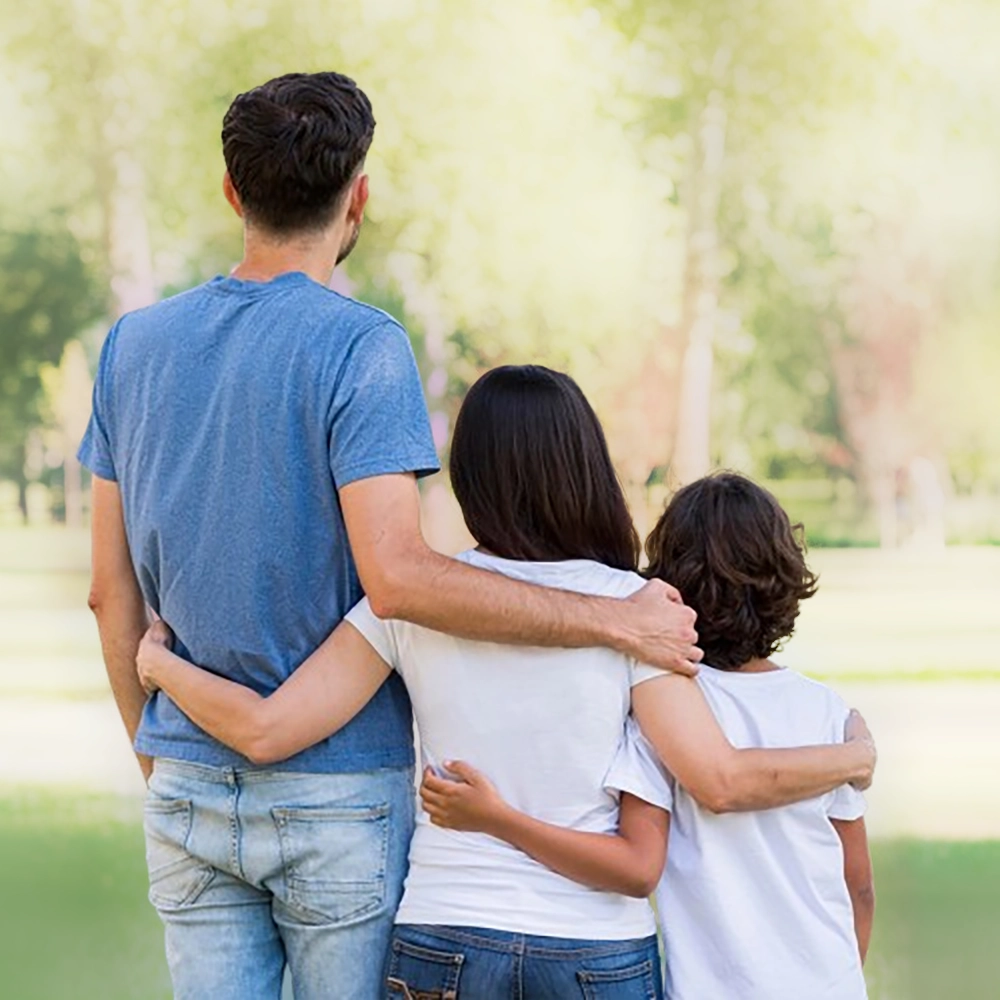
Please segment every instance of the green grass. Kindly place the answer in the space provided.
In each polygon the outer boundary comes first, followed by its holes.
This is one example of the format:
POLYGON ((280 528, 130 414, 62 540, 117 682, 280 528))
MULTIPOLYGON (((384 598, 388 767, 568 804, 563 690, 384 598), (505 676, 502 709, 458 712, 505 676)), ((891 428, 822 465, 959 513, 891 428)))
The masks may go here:
POLYGON ((0 994, 13 1000, 168 1000, 171 994, 163 956, 160 923, 145 897, 146 881, 140 811, 137 801, 94 797, 61 797, 20 793, 0 800, 0 881, 3 903, 0 913, 0 969, 4 970, 0 994))
MULTIPOLYGON (((63 797, 17 793, 0 804, 0 875, 4 904, 0 912, 0 966, 4 971, 2 996, 18 1000, 168 1000, 170 990, 163 959, 160 924, 145 899, 146 885, 139 806, 135 800, 93 796, 63 797)), ((878 898, 876 928, 868 970, 872 1000, 992 1000, 997 994, 998 953, 995 934, 1000 923, 1000 842, 951 844, 889 840, 874 845, 878 898)))
MULTIPOLYGON (((1000 956, 997 933, 1000 928, 1000 842, 942 843, 915 841, 892 841, 874 845, 874 856, 878 896, 875 939, 869 975, 875 987, 883 980, 886 1000, 993 1000, 1000 992, 1000 956)), ((872 1000, 882 1000, 877 988, 872 991, 872 1000)))

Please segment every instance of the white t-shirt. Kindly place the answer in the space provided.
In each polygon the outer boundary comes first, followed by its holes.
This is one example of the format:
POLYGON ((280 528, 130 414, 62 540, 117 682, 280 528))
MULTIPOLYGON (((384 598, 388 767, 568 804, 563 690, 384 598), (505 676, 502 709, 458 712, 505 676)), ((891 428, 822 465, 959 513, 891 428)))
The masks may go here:
MULTIPOLYGON (((386 662, 403 676, 413 704, 424 763, 436 767, 446 760, 464 760, 483 772, 510 804, 538 819, 581 831, 613 833, 618 826, 618 796, 603 785, 615 757, 630 707, 630 687, 659 673, 609 649, 547 649, 464 641, 405 622, 378 620, 365 600, 346 616, 386 662)), ((576 939, 622 940, 655 934, 655 922, 649 902, 588 888, 562 877, 506 843, 486 835, 445 830, 432 825, 420 809, 409 858, 409 871, 396 923, 468 926, 576 939)), ((627 598, 645 583, 640 576, 583 560, 549 563, 515 562, 469 551, 458 557, 467 563, 536 584, 593 595, 627 598)))
MULTIPOLYGON (((750 813, 715 815, 701 807, 659 766, 651 749, 634 747, 642 738, 635 728, 619 754, 609 782, 660 805, 665 783, 673 789, 673 805, 666 870, 655 895, 664 944, 666 997, 672 1000, 863 1000, 867 996, 854 928, 852 906, 844 877, 842 845, 830 819, 855 820, 865 813, 864 797, 849 786, 791 806, 750 813), (635 774, 639 771, 648 777, 646 792, 635 774), (631 785, 621 772, 633 771, 631 785)), ((781 748, 843 742, 848 707, 830 688, 787 669, 758 673, 725 672, 704 666, 697 680, 728 739, 738 748, 781 748)))

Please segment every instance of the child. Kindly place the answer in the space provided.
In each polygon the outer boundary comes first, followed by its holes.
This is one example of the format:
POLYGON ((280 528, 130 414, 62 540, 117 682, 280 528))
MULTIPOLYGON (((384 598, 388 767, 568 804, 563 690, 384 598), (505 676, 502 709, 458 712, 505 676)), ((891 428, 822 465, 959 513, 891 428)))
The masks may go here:
MULTIPOLYGON (((672 779, 643 763, 643 745, 626 744, 615 771, 632 768, 640 782, 672 786, 673 800, 667 867, 656 894, 665 953, 666 995, 671 1000, 862 1000, 867 996, 861 969, 872 929, 874 894, 861 795, 849 786, 782 808, 718 815, 702 807, 672 779)), ((697 680, 729 740, 738 747, 778 748, 842 741, 849 709, 831 689, 775 664, 770 658, 792 632, 801 601, 815 594, 816 578, 806 566, 799 534, 772 495, 741 476, 723 472, 679 490, 646 543, 650 574, 672 582, 698 615, 698 627, 706 665, 697 680)), ((425 775, 424 802, 433 821, 445 825, 486 824, 501 837, 518 823, 482 776, 462 768, 467 785, 454 785, 425 775)), ((657 721, 635 704, 643 731, 659 746, 657 721)), ((663 678, 643 686, 677 682, 679 678, 663 678)), ((655 801, 656 789, 642 797, 655 801)))

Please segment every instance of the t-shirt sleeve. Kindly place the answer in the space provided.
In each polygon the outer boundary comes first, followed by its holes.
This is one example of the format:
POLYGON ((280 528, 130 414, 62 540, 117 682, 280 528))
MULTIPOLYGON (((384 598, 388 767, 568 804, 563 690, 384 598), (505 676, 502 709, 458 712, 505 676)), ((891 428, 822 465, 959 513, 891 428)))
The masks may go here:
POLYGON ((431 474, 440 468, 432 434, 421 381, 409 339, 401 326, 386 317, 357 337, 337 378, 328 424, 330 469, 338 489, 358 480, 386 474, 411 472, 419 476, 431 474))
POLYGON ((622 793, 626 792, 668 812, 672 811, 673 797, 671 781, 653 749, 645 739, 634 719, 629 716, 614 760, 604 780, 604 788, 609 791, 622 793))
MULTIPOLYGON (((844 784, 828 794, 826 811, 828 818, 845 821, 852 821, 864 817, 867 807, 864 795, 849 784, 844 784)), ((835 730, 833 734, 833 742, 844 742, 844 730, 850 710, 837 693, 831 692, 834 703, 835 730)))
POLYGON ((670 672, 656 667, 634 661, 631 661, 629 669, 630 685, 633 688, 647 681, 666 676, 670 672))
POLYGON ((117 324, 108 335, 102 349, 92 396, 92 413, 77 455, 79 462, 102 480, 117 481, 110 433, 111 413, 111 360, 115 335, 117 324))
POLYGON ((345 620, 358 630, 386 664, 396 671, 399 666, 399 657, 397 636, 395 626, 399 623, 379 619, 372 610, 368 598, 364 598, 345 616, 345 620))

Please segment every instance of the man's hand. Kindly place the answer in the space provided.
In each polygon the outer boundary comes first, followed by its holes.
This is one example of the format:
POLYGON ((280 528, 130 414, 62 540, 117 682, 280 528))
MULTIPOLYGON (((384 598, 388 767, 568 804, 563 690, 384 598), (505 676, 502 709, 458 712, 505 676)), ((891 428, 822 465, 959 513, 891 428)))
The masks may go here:
POLYGON ((140 681, 147 694, 151 695, 159 690, 158 670, 163 664, 165 657, 172 657, 173 633, 162 619, 158 619, 147 630, 140 643, 136 659, 136 664, 140 681))
POLYGON ((675 588, 659 580, 652 580, 633 596, 622 602, 622 625, 625 634, 619 649, 641 662, 687 676, 696 676, 703 653, 697 646, 698 637, 695 629, 696 613, 682 603, 681 595, 675 588))
POLYGON ((857 746, 861 752, 859 777, 851 781, 852 786, 861 791, 866 790, 872 783, 877 760, 877 750, 873 736, 861 714, 856 710, 851 710, 845 725, 845 743, 853 744, 857 746))
POLYGON ((473 767, 462 761, 447 761, 443 768, 453 779, 439 777, 429 768, 425 768, 420 793, 424 808, 434 825, 461 831, 491 833, 510 809, 491 782, 473 767))

